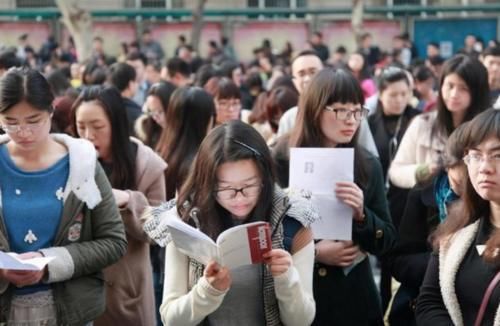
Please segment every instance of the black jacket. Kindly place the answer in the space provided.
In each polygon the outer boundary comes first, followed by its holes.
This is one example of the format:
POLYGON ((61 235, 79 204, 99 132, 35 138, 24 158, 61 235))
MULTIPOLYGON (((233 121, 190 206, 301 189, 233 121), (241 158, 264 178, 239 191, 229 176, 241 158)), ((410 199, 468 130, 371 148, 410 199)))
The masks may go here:
MULTIPOLYGON (((316 263, 314 271, 314 294, 316 302, 316 316, 313 325, 382 325, 382 314, 378 292, 374 283, 369 260, 365 260, 359 264, 346 276, 340 267, 316 263)), ((362 151, 363 158, 355 157, 356 160, 363 160, 369 180, 363 192, 365 201, 365 212, 366 218, 363 224, 353 223, 353 242, 357 244, 365 251, 375 255, 380 255, 389 251, 394 245, 396 238, 396 232, 391 220, 384 191, 384 183, 380 163, 377 158, 366 151, 362 151)), ((287 137, 282 137, 274 148, 273 155, 277 165, 278 183, 285 188, 288 184, 289 162, 289 149, 287 137)))
POLYGON ((430 255, 432 250, 428 241, 429 236, 439 223, 438 211, 433 192, 433 184, 431 181, 428 185, 415 187, 409 191, 405 210, 399 226, 399 237, 395 248, 387 257, 388 265, 391 271, 392 276, 401 284, 394 298, 389 316, 389 321, 391 325, 415 325, 415 316, 414 311, 416 299, 425 274, 430 255))

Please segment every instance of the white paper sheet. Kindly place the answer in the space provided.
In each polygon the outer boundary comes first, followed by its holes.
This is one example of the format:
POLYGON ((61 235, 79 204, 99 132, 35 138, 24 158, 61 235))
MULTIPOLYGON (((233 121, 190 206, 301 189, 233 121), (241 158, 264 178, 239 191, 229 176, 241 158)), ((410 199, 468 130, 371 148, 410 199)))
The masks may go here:
POLYGON ((292 191, 305 191, 311 193, 313 203, 317 208, 320 214, 321 218, 311 225, 315 239, 320 239, 343 240, 351 240, 352 234, 352 208, 338 200, 334 191, 336 182, 343 181, 353 181, 354 161, 354 152, 353 148, 290 148, 290 171, 289 186, 292 191))
POLYGON ((13 253, 7 253, 0 251, 0 269, 18 270, 35 271, 39 271, 43 269, 50 261, 54 259, 54 257, 40 257, 23 260, 16 258, 17 254, 13 253))

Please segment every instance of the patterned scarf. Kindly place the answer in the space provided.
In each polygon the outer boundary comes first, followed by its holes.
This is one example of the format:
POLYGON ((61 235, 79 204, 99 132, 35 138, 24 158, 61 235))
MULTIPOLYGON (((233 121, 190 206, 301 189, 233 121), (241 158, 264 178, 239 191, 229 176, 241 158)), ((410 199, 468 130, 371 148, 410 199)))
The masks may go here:
MULTIPOLYGON (((269 222, 270 222, 272 231, 272 243, 274 249, 284 249, 283 239, 284 239, 282 220, 286 217, 292 217, 306 227, 319 218, 317 210, 313 208, 311 201, 305 199, 294 195, 289 197, 281 188, 276 187, 273 197, 273 205, 269 222)), ((145 232, 156 242, 161 246, 166 246, 171 240, 167 230, 165 221, 177 215, 175 200, 172 200, 157 207, 151 208, 142 216, 147 220, 143 227, 145 232)), ((283 326, 280 317, 278 302, 275 294, 273 277, 264 264, 262 266, 261 271, 263 291, 263 300, 266 326, 283 326)), ((205 266, 201 263, 189 257, 189 291, 194 286, 203 275, 205 266)), ((207 324, 202 321, 201 325, 207 324)))

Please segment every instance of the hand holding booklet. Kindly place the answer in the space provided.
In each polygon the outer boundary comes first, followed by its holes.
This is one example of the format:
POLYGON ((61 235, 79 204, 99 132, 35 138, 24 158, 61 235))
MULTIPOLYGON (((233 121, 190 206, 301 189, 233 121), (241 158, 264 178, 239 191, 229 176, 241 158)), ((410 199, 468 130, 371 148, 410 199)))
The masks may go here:
POLYGON ((269 223, 265 222, 256 222, 235 226, 221 233, 215 242, 208 236, 201 231, 185 223, 179 219, 172 218, 166 223, 173 242, 179 251, 200 262, 206 265, 212 260, 216 261, 220 264, 229 268, 233 268, 245 265, 254 264, 263 262, 263 254, 271 250, 272 246, 269 223))
POLYGON ((43 269, 50 261, 54 259, 54 257, 39 257, 27 259, 21 259, 17 258, 18 255, 14 253, 7 253, 0 251, 0 269, 16 270, 33 271, 39 271, 43 269))

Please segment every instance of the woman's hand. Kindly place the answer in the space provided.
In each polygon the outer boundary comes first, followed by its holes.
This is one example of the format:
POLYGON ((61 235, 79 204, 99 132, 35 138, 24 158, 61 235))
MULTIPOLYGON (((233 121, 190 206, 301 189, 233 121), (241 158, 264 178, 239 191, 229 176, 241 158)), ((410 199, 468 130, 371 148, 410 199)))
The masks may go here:
MULTIPOLYGON (((39 283, 42 279, 47 271, 47 267, 40 271, 24 271, 16 270, 0 269, 0 277, 4 279, 18 287, 22 287, 39 283)), ((39 257, 43 257, 42 253, 36 252, 29 252, 20 254, 16 257, 22 260, 39 257)))
POLYGON ((364 218, 364 197, 363 192, 355 183, 351 182, 337 182, 336 185, 335 191, 337 198, 346 204, 353 208, 353 219, 357 222, 363 222, 364 218))
POLYGON ((217 262, 211 261, 205 268, 204 275, 210 285, 214 288, 220 291, 226 291, 230 286, 232 281, 230 273, 228 268, 220 266, 217 262))
POLYGON ((276 277, 285 273, 286 273, 292 264, 292 258, 290 254, 286 251, 282 249, 273 249, 263 255, 265 262, 268 266, 271 273, 273 277, 276 277))
POLYGON ((126 207, 129 201, 130 197, 129 193, 126 191, 116 189, 112 189, 113 194, 117 205, 119 208, 123 208, 126 207))
POLYGON ((327 265, 331 265, 335 266, 346 267, 351 265, 359 253, 360 249, 358 245, 354 245, 352 241, 340 241, 326 240, 322 240, 315 244, 317 252, 316 260, 327 265))

